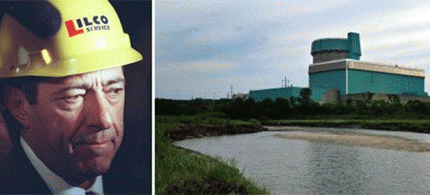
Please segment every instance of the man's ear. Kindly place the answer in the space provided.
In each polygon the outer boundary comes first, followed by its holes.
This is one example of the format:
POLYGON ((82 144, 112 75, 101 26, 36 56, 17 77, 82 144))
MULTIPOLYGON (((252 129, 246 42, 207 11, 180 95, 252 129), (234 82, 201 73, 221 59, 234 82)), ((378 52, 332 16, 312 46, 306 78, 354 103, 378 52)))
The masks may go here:
POLYGON ((20 90, 16 88, 10 88, 6 93, 6 106, 17 121, 19 121, 26 129, 30 123, 29 112, 30 114, 30 105, 24 93, 20 90))

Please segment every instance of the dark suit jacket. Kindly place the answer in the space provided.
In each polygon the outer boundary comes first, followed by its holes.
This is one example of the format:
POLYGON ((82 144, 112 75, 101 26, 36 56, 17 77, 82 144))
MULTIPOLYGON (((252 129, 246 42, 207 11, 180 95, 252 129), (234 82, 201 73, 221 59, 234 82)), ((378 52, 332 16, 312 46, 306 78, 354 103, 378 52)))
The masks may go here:
MULTIPOLYGON (((17 144, 18 146, 14 148, 10 155, 0 163, 0 194, 51 194, 51 192, 42 178, 37 172, 26 155, 20 144, 17 144)), ((128 171, 114 172, 108 172, 103 177, 104 194, 140 193, 146 191, 139 184, 141 181, 128 174, 128 171)))
POLYGON ((5 194, 49 194, 51 193, 49 189, 43 180, 34 168, 29 160, 20 144, 17 145, 6 159, 2 163, 0 174, 0 184, 0 193, 5 194))

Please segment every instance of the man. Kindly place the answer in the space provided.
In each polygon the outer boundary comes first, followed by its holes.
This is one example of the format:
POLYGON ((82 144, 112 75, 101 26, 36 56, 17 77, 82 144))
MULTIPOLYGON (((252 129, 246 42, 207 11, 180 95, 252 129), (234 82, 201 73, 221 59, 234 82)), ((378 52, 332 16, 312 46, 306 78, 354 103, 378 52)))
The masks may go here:
POLYGON ((16 124, 11 130, 11 135, 18 135, 18 140, 12 136, 13 150, 3 163, 0 181, 0 193, 28 193, 83 194, 88 192, 97 194, 126 192, 130 186, 124 185, 122 190, 114 187, 125 183, 117 178, 111 180, 103 176, 108 170, 123 138, 123 123, 125 91, 125 77, 121 66, 141 60, 141 55, 131 48, 128 36, 123 33, 118 17, 109 2, 103 0, 91 1, 81 0, 77 1, 59 0, 57 1, 23 3, 10 11, 3 18, 0 28, 0 62, 0 77, 3 83, 2 92, 3 104, 7 107, 6 118, 8 126, 16 124), (37 10, 34 18, 22 17, 24 8, 37 10), (40 23, 32 22, 41 16, 40 23))

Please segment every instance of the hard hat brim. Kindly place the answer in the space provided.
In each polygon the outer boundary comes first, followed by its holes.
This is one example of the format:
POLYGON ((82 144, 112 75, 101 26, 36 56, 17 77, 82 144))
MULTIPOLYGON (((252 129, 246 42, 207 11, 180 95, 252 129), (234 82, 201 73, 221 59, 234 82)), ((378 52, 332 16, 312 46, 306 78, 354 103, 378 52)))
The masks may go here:
MULTIPOLYGON (((91 72, 115 67, 119 67, 127 65, 132 63, 137 62, 143 59, 142 55, 137 51, 132 48, 120 48, 116 49, 108 50, 103 50, 83 55, 75 56, 70 58, 66 57, 59 59, 59 61, 46 64, 45 62, 35 63, 36 65, 31 69, 24 67, 21 68, 17 71, 12 71, 7 75, 1 75, 4 77, 36 76, 45 77, 62 77, 91 72)), ((38 60, 43 61, 43 58, 38 60)))

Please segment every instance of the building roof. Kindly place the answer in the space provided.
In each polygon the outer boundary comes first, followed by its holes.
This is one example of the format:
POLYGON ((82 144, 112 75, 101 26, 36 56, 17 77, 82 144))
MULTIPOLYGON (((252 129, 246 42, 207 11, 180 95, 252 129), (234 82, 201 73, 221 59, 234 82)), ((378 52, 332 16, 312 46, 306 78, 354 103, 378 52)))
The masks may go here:
POLYGON ((419 77, 425 77, 425 72, 423 69, 409 68, 405 67, 401 67, 397 65, 391 65, 371 62, 367 62, 355 60, 347 59, 342 59, 340 60, 336 60, 325 62, 313 64, 309 65, 309 74, 319 72, 334 70, 348 69, 352 69, 370 71, 377 72, 394 74, 410 76, 419 77))

